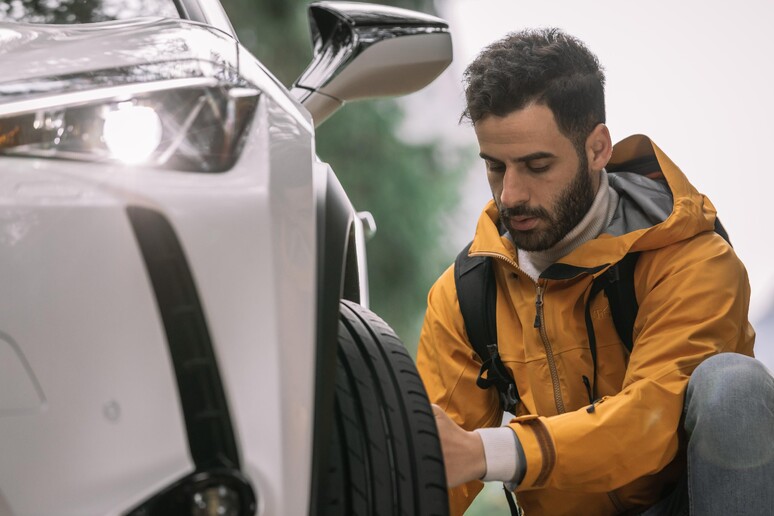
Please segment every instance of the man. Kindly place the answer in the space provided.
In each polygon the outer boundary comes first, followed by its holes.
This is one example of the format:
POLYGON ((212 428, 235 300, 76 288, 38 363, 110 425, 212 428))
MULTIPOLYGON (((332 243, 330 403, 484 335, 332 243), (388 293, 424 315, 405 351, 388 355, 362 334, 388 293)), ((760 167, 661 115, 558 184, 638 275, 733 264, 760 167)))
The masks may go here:
POLYGON ((515 33, 487 47, 466 70, 466 116, 473 124, 493 196, 480 218, 469 255, 491 257, 497 290, 496 317, 499 354, 516 384, 520 401, 508 426, 499 427, 503 413, 496 390, 476 387, 481 361, 471 347, 459 306, 452 266, 431 289, 417 361, 435 411, 445 459, 453 514, 461 514, 482 487, 480 480, 505 482, 516 490, 518 502, 527 514, 686 514, 689 506, 694 514, 774 514, 774 382, 765 368, 752 358, 754 333, 748 321, 749 286, 746 271, 731 247, 715 230, 715 208, 647 137, 632 137, 613 147, 605 122, 604 75, 595 56, 577 39, 553 29, 515 33), (592 281, 630 253, 639 253, 633 275, 638 309, 631 353, 621 344, 605 294, 590 296, 592 281), (653 166, 638 173, 608 173, 620 164, 653 166))

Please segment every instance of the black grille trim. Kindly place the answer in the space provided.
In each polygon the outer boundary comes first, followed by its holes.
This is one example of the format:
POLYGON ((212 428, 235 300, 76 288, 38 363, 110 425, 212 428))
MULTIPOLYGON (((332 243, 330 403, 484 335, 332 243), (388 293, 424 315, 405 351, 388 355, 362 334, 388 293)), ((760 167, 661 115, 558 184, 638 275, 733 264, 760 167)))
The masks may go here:
POLYGON ((170 354, 174 368, 186 427, 190 452, 198 472, 213 468, 240 469, 239 457, 226 399, 206 321, 193 278, 181 245, 170 223, 160 212, 146 208, 133 206, 127 208, 128 216, 140 248, 153 289, 167 339, 170 354))

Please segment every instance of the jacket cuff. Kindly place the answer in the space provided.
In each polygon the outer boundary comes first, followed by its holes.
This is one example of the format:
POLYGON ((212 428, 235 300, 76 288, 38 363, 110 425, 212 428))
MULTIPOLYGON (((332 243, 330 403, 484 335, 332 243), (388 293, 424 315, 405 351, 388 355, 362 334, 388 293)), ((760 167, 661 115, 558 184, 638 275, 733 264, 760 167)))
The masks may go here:
POLYGON ((510 427, 515 433, 523 449, 526 460, 524 461, 525 467, 524 477, 519 484, 520 490, 527 490, 545 487, 554 469, 557 459, 553 440, 541 417, 534 415, 528 415, 516 418, 510 422, 510 427))
POLYGON ((484 428, 476 430, 483 442, 486 466, 486 473, 480 480, 487 481, 500 481, 508 483, 517 482, 523 477, 525 466, 524 453, 516 435, 510 427, 500 427, 498 428, 484 428))

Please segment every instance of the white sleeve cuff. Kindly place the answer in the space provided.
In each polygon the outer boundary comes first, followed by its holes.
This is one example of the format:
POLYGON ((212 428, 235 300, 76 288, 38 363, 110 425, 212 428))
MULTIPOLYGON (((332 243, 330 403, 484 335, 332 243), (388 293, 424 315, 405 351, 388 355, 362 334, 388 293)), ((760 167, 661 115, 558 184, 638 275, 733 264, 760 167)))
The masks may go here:
POLYGON ((481 438, 484 449, 486 465, 486 474, 479 480, 486 481, 492 481, 513 482, 520 470, 516 433, 510 427, 498 427, 496 428, 482 428, 476 430, 481 438))

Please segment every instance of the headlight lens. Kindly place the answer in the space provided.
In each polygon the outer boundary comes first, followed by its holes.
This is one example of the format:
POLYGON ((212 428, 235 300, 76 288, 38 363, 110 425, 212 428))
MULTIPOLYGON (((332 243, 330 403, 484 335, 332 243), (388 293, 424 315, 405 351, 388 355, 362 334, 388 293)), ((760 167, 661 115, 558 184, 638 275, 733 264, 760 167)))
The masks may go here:
POLYGON ((154 109, 148 106, 136 105, 131 102, 118 103, 116 109, 105 111, 102 138, 110 153, 118 159, 128 163, 140 163, 147 160, 159 147, 162 141, 163 130, 160 118, 154 109))
POLYGON ((228 170, 238 158, 247 128, 257 105, 259 92, 244 82, 203 77, 159 80, 145 83, 103 87, 44 95, 0 105, 0 154, 134 164, 187 171, 218 172, 228 170))

